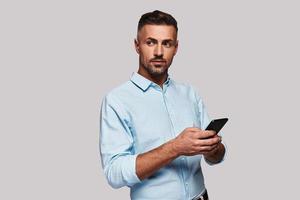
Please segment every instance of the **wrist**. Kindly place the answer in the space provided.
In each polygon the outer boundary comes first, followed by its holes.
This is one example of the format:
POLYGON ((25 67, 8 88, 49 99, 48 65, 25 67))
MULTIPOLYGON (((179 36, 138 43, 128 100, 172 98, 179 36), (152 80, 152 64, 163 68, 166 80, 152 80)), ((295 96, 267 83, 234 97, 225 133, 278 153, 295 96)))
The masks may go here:
POLYGON ((177 146, 176 139, 174 139, 170 140, 167 144, 169 146, 168 149, 170 150, 170 154, 174 159, 180 156, 181 155, 179 151, 177 146))

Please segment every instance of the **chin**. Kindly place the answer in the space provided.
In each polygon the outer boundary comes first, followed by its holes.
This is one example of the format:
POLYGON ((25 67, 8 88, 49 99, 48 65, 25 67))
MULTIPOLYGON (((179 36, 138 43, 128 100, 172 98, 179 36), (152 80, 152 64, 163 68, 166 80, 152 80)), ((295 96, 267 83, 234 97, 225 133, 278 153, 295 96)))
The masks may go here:
POLYGON ((151 69, 153 70, 149 70, 150 74, 156 76, 164 75, 167 71, 167 69, 155 70, 151 69))

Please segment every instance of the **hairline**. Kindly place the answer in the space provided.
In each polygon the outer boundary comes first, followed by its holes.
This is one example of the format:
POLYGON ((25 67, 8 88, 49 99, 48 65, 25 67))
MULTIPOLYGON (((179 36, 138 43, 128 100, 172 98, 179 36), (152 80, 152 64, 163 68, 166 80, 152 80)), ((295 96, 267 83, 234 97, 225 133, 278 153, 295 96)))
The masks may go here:
POLYGON ((140 26, 140 29, 137 30, 137 34, 136 38, 138 41, 138 38, 139 34, 142 29, 143 28, 147 25, 160 26, 172 26, 175 30, 175 41, 177 41, 178 31, 174 25, 170 24, 166 24, 164 23, 160 24, 150 23, 146 23, 148 24, 144 24, 141 28, 140 26))

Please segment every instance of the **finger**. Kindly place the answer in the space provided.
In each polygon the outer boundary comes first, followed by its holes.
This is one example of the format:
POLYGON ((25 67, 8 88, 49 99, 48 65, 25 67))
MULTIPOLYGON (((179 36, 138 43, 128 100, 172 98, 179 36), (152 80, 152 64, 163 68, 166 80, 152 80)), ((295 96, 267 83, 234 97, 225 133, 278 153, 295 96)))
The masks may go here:
POLYGON ((221 140, 220 137, 211 137, 213 138, 203 139, 198 139, 197 144, 197 145, 202 146, 210 146, 220 143, 221 140))
POLYGON ((189 127, 191 128, 186 128, 185 130, 185 134, 187 135, 192 139, 199 139, 200 136, 202 131, 201 129, 194 127, 189 127))
POLYGON ((219 141, 222 142, 222 136, 217 136, 219 137, 219 141))
POLYGON ((208 153, 214 151, 218 146, 218 144, 214 144, 216 145, 206 146, 202 146, 198 147, 198 152, 201 153, 208 153))
POLYGON ((210 151, 211 152, 213 152, 217 150, 219 145, 220 144, 215 144, 217 145, 210 146, 212 147, 210 151))
POLYGON ((209 146, 212 148, 205 148, 208 150, 205 152, 202 153, 204 154, 212 154, 218 150, 219 146, 219 144, 215 144, 217 145, 209 146))
POLYGON ((216 133, 215 131, 208 130, 204 130, 206 131, 201 131, 197 132, 197 135, 199 139, 203 139, 212 137, 217 134, 216 133))
POLYGON ((222 141, 222 136, 220 136, 216 134, 217 135, 215 135, 212 137, 210 138, 219 138, 220 142, 222 141))
POLYGON ((201 129, 197 127, 189 127, 187 128, 186 129, 186 130, 196 132, 201 131, 201 129))

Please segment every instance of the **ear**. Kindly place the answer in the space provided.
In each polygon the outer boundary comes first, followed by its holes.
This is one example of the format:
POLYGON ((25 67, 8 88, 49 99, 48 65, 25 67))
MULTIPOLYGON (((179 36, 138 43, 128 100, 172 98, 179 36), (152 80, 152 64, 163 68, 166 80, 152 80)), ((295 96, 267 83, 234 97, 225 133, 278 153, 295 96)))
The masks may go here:
POLYGON ((139 48, 139 44, 137 40, 138 39, 134 39, 134 43, 136 52, 139 54, 140 52, 139 48))
POLYGON ((174 55, 176 55, 178 49, 179 41, 177 39, 175 46, 175 50, 174 55))

